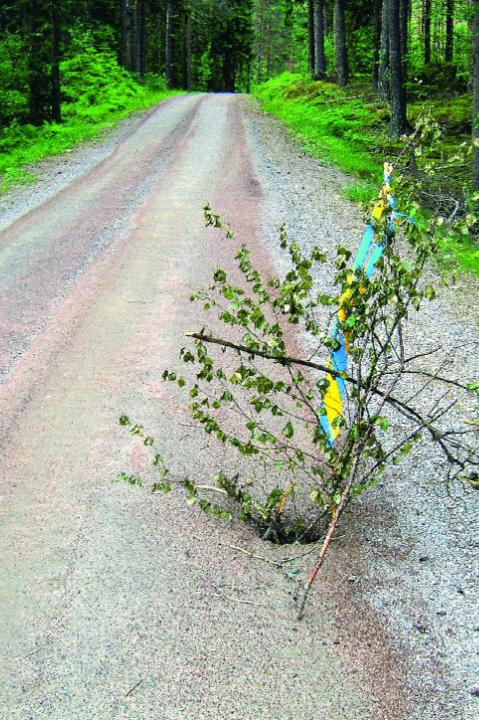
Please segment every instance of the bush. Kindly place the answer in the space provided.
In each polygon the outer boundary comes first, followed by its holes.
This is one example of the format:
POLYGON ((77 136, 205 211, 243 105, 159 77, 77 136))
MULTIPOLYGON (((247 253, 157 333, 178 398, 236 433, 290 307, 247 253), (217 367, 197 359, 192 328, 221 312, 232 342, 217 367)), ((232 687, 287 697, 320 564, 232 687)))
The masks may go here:
POLYGON ((431 62, 420 67, 406 85, 408 94, 411 99, 422 99, 433 96, 448 96, 452 93, 464 93, 468 89, 466 80, 463 76, 459 76, 457 67, 454 63, 448 62, 431 62))
MULTIPOLYGON (((289 255, 290 267, 283 277, 264 278, 253 265, 249 249, 244 245, 234 254, 241 284, 229 280, 230 269, 216 269, 212 284, 194 294, 192 300, 201 304, 205 312, 214 312, 225 327, 226 337, 215 337, 204 322, 202 332, 188 334, 197 344, 182 349, 180 359, 190 369, 186 378, 176 369, 166 369, 162 378, 186 390, 191 417, 204 432, 244 456, 257 460, 273 484, 262 497, 254 488, 254 480, 227 477, 220 466, 216 477, 219 492, 229 495, 241 519, 253 525, 264 538, 278 543, 305 542, 324 537, 319 559, 311 575, 298 613, 301 617, 307 594, 321 565, 341 514, 353 498, 377 482, 389 464, 398 465, 426 436, 442 453, 447 480, 459 478, 476 486, 479 459, 474 438, 477 428, 479 386, 444 376, 439 361, 437 371, 421 364, 422 355, 408 355, 403 329, 411 313, 436 296, 433 287, 424 281, 424 270, 436 249, 435 222, 422 219, 403 225, 407 246, 397 244, 396 234, 400 218, 395 213, 395 200, 387 180, 373 205, 371 219, 354 263, 349 249, 337 247, 333 293, 326 293, 317 283, 317 269, 328 260, 318 246, 306 255, 282 227, 280 245, 289 255), (294 325, 308 352, 307 357, 291 356, 289 326, 294 325), (462 396, 459 414, 451 412, 462 396)), ((119 422, 153 449, 153 464, 161 476, 152 491, 170 492, 173 485, 161 453, 140 426, 123 416, 119 422)), ((196 485, 194 478, 180 480, 190 504, 196 504, 205 512, 229 519, 232 510, 203 498, 204 487, 196 485)), ((226 231, 226 240, 234 234, 208 206, 204 207, 206 224, 226 231)), ((141 480, 121 472, 117 480, 141 485, 141 480)), ((417 207, 410 201, 410 214, 417 216, 417 207)))
MULTIPOLYGON (((149 75, 143 84, 133 75, 120 67, 114 54, 108 50, 98 50, 91 45, 92 33, 83 33, 77 29, 73 31, 68 57, 61 62, 62 124, 46 123, 40 128, 14 120, 0 132, 0 148, 4 151, 0 161, 0 191, 4 191, 16 183, 31 181, 35 177, 23 167, 51 155, 60 153, 95 135, 129 113, 151 106, 172 93, 166 90, 165 79, 160 76, 149 75)), ((26 107, 26 86, 20 92, 21 100, 10 91, 6 95, 7 101, 5 113, 14 113, 14 101, 26 107)), ((16 77, 12 63, 11 82, 16 77)), ((19 76, 24 77, 25 71, 23 67, 19 76)), ((10 41, 7 36, 3 46, 10 41)))

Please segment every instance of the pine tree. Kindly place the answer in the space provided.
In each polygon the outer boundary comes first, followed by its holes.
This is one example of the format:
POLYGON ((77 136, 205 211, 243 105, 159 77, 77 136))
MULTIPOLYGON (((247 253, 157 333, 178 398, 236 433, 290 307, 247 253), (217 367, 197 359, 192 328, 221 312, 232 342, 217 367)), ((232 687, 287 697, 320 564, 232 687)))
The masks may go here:
POLYGON ((326 74, 326 60, 324 44, 324 4, 323 0, 313 0, 314 37, 314 75, 316 79, 324 78, 326 74))
POLYGON ((61 122, 61 98, 60 75, 60 40, 61 30, 60 15, 58 3, 53 0, 50 3, 51 33, 51 117, 57 123, 61 122))
POLYGON ((335 0, 335 41, 336 63, 336 69, 339 85, 345 87, 349 82, 349 72, 347 51, 346 38, 345 15, 345 0, 335 0))
POLYGON ((172 0, 166 0, 166 10, 165 33, 165 68, 166 80, 168 88, 173 88, 174 86, 173 46, 173 4, 172 0))
POLYGON ((472 135, 474 144, 473 157, 473 186, 475 190, 479 190, 479 94, 479 0, 471 0, 471 5, 472 15, 470 23, 472 46, 472 78, 473 100, 472 135))
POLYGON ((381 22, 380 45, 380 58, 378 72, 378 92, 380 97, 385 101, 389 101, 389 71, 390 61, 389 38, 389 19, 388 0, 382 0, 381 7, 381 22))
POLYGON ((136 69, 135 46, 135 29, 134 6, 134 0, 121 0, 121 19, 120 42, 120 64, 128 70, 132 71, 136 69))
POLYGON ((137 22, 138 34, 137 38, 138 56, 137 64, 138 72, 141 78, 144 78, 146 71, 147 45, 147 20, 146 16, 147 8, 147 0, 138 0, 137 5, 137 14, 138 18, 137 22))
POLYGON ((315 30, 314 26, 315 22, 314 3, 314 0, 308 0, 308 62, 310 73, 314 76, 315 68, 315 30))
POLYGON ((373 67, 372 78, 372 82, 373 90, 377 92, 379 91, 379 73, 381 58, 381 38, 382 16, 382 0, 374 0, 374 23, 373 46, 373 50, 372 63, 373 67))
POLYGON ((454 0, 446 0, 446 33, 445 54, 445 58, 446 62, 450 62, 453 60, 454 48, 454 0))
POLYGON ((424 44, 424 63, 428 65, 431 61, 431 18, 432 0, 424 0, 423 9, 423 22, 424 44))
POLYGON ((389 50, 391 83, 390 88, 391 120, 391 134, 392 138, 396 139, 405 132, 407 123, 406 114, 406 100, 403 76, 403 63, 401 49, 400 18, 400 10, 397 0, 387 0, 389 20, 389 50))

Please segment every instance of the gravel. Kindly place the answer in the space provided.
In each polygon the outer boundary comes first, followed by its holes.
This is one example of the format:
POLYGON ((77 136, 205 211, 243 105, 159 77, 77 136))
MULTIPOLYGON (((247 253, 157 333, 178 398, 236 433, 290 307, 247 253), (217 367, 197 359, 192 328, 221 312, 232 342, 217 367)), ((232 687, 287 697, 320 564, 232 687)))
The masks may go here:
MULTIPOLYGON (((475 720, 479 715, 476 687, 479 679, 479 492, 459 485, 450 492, 441 481, 442 458, 429 444, 425 444, 397 468, 388 472, 381 486, 364 494, 350 509, 346 532, 353 532, 360 546, 358 565, 354 571, 360 578, 362 598, 382 620, 389 632, 406 651, 408 658, 408 681, 413 702, 407 720, 475 720)), ((285 267, 278 244, 276 228, 285 220, 290 234, 306 250, 314 244, 332 252, 338 242, 355 252, 365 224, 360 212, 343 199, 342 192, 351 178, 304 154, 301 146, 273 119, 262 114, 253 107, 249 125, 249 138, 254 147, 262 186, 266 189, 264 233, 277 256, 279 267, 285 267)), ((412 319, 406 338, 410 354, 441 345, 445 356, 450 355, 450 376, 470 381, 479 378, 478 341, 478 305, 470 300, 478 295, 478 283, 472 278, 460 279, 454 288, 441 288, 439 278, 430 270, 431 278, 438 290, 438 299, 426 305, 412 319)), ((324 287, 330 284, 331 270, 327 267, 320 280, 324 287)))
MULTIPOLYGON (((146 129, 138 118, 129 119, 109 137, 43 164, 40 183, 17 190, 8 202, 2 224, 13 237, 8 291, 13 310, 24 302, 25 315, 12 316, 12 333, 18 334, 27 318, 39 323, 36 339, 25 346, 1 389, 2 411, 12 409, 11 437, 0 441, 4 517, 0 526, 1 720, 311 720, 325 716, 332 720, 474 720, 478 715, 477 493, 457 491, 450 497, 436 480, 438 460, 428 447, 385 480, 385 487, 363 494, 346 515, 301 624, 295 622, 292 596, 311 566, 311 557, 297 560, 289 575, 234 548, 241 547, 274 561, 294 551, 268 545, 239 523, 221 523, 187 507, 176 493, 161 497, 110 482, 120 469, 145 475, 149 466, 141 440, 129 444, 115 420, 126 411, 163 439, 177 470, 189 468, 206 481, 225 460, 223 448, 190 430, 188 415, 172 390, 159 380, 163 368, 176 362, 183 331, 199 325, 196 312, 185 299, 224 258, 223 245, 202 228, 201 205, 210 200, 245 237, 260 238, 279 269, 284 268, 275 231, 284 221, 304 247, 314 242, 332 250, 339 241, 355 249, 364 219, 340 194, 348 178, 305 154, 273 120, 260 114, 242 98, 227 96, 185 97, 155 111, 146 129), (15 273, 31 262, 24 286, 37 292, 15 301, 15 273), (138 195, 129 188, 148 139, 147 176, 138 182, 138 195), (78 224, 101 197, 106 198, 91 216, 90 235, 78 224), (129 198, 118 229, 115 208, 120 193, 129 198), (66 288, 58 275, 59 258, 65 258, 66 288), (113 152, 119 147, 123 164, 120 176, 113 152), (63 189, 72 191, 75 206, 66 204, 63 189), (30 231, 31 253, 20 241, 30 231), (60 298, 49 316, 42 311, 55 299, 60 298), (34 233, 38 217, 45 232, 34 233)), ((414 320, 411 343, 419 348, 441 341, 447 349, 460 344, 454 360, 458 373, 477 374, 473 324, 464 325, 466 299, 453 315, 449 294, 441 297, 414 320)))
POLYGON ((123 120, 110 131, 105 131, 96 138, 66 152, 61 155, 53 156, 27 168, 35 178, 34 182, 18 186, 0 196, 0 232, 17 219, 37 207, 41 205, 67 187, 75 180, 89 171, 110 155, 120 143, 138 128, 151 111, 144 111, 132 115, 123 120))

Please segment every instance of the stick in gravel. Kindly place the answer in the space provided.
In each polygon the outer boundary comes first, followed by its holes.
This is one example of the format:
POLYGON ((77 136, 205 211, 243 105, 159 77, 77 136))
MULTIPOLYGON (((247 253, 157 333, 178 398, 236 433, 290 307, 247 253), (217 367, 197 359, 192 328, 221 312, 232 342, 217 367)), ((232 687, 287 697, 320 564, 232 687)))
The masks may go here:
POLYGON ((139 686, 143 681, 143 678, 142 678, 125 694, 125 697, 127 697, 131 695, 139 686))

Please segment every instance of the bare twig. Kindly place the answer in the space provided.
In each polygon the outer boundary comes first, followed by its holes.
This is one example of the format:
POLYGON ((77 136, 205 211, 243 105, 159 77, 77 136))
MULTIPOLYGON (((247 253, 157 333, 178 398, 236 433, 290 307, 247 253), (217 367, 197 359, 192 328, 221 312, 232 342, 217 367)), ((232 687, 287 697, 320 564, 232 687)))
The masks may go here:
POLYGON ((127 697, 131 695, 139 686, 143 681, 143 678, 142 678, 132 687, 131 687, 125 695, 125 697, 127 697))
POLYGON ((304 617, 304 611, 311 588, 316 578, 318 573, 322 566, 338 522, 341 514, 346 504, 352 486, 355 480, 355 468, 343 492, 340 500, 331 521, 325 538, 321 546, 320 552, 317 561, 312 569, 305 587, 297 617, 299 621, 304 617))
POLYGON ((214 487, 216 486, 204 485, 195 485, 196 489, 214 492, 226 495, 228 495, 227 491, 222 488, 214 487))
POLYGON ((268 563, 278 567, 282 567, 284 561, 275 561, 260 555, 258 555, 252 552, 238 546, 233 545, 229 543, 226 543, 227 546, 244 554, 251 558, 254 558, 268 563))

